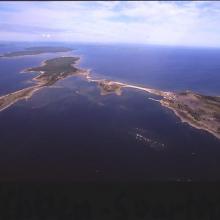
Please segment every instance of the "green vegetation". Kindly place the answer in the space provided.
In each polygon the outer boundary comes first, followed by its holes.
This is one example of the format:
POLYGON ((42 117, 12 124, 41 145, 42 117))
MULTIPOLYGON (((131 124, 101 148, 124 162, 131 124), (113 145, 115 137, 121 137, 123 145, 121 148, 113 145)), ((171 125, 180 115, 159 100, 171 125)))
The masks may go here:
POLYGON ((82 73, 83 71, 73 66, 75 63, 79 58, 75 57, 58 57, 60 58, 55 58, 44 62, 44 65, 37 67, 29 68, 26 70, 27 72, 34 71, 41 73, 41 74, 34 79, 38 82, 35 86, 29 87, 0 97, 0 111, 5 109, 10 106, 14 103, 20 100, 31 97, 34 93, 40 89, 41 89, 46 86, 50 86, 57 82, 59 80, 71 75, 78 73, 82 73))
POLYGON ((27 69, 27 71, 42 72, 43 72, 41 75, 36 78, 37 80, 45 82, 45 86, 48 86, 53 84, 58 80, 61 78, 64 78, 71 74, 76 73, 78 69, 73 66, 78 59, 79 61, 79 58, 75 57, 58 57, 60 58, 56 58, 45 61, 44 65, 39 67, 35 67, 27 69))

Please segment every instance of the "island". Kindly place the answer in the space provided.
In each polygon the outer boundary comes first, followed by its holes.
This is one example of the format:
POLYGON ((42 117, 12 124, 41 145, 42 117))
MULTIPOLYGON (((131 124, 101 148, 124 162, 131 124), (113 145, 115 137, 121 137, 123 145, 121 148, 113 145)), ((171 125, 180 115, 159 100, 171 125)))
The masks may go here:
POLYGON ((20 51, 9 52, 2 55, 0 55, 0 58, 8 58, 22 56, 32 55, 36 55, 44 53, 48 53, 65 52, 71 51, 74 49, 63 47, 29 47, 24 50, 20 51))
POLYGON ((80 72, 78 68, 74 67, 74 64, 80 59, 77 57, 58 57, 60 58, 55 58, 45 61, 41 66, 37 67, 27 68, 29 69, 24 70, 24 72, 37 72, 41 73, 40 75, 35 78, 41 85, 48 86, 53 85, 55 82, 68 76, 80 72))
POLYGON ((99 87, 101 90, 101 95, 106 95, 111 93, 115 93, 117 95, 121 95, 121 88, 124 86, 120 83, 118 83, 113 81, 107 80, 98 80, 97 83, 99 87))
POLYGON ((32 80, 36 82, 36 85, 5 95, 0 97, 0 111, 5 109, 10 106, 14 103, 20 100, 29 98, 37 91, 47 86, 51 86, 55 84, 57 81, 65 78, 72 75, 82 74, 83 75, 87 74, 86 70, 79 69, 74 66, 79 59, 78 57, 57 57, 59 58, 54 58, 46 61, 42 63, 42 65, 38 67, 34 67, 23 70, 23 72, 37 72, 40 74, 32 80))
MULTIPOLYGON (((84 77, 89 82, 95 83, 100 90, 101 95, 106 95, 111 94, 122 95, 122 88, 127 88, 139 90, 158 96, 158 102, 163 106, 172 110, 182 122, 186 122, 193 127, 207 131, 220 139, 220 97, 209 96, 198 94, 192 91, 178 92, 163 91, 146 87, 104 79, 95 79, 91 76, 90 71, 77 68, 75 64, 79 61, 79 57, 59 57, 44 61, 41 66, 28 68, 22 72, 36 72, 40 74, 33 79, 36 83, 35 85, 0 97, 0 112, 19 100, 30 98, 35 92, 45 87, 52 86, 58 81, 70 76, 75 76, 79 75, 84 77)), ((42 51, 40 47, 38 51, 42 51)), ((53 51, 57 51, 56 47, 53 51)), ((33 51, 32 49, 27 51, 33 51)))

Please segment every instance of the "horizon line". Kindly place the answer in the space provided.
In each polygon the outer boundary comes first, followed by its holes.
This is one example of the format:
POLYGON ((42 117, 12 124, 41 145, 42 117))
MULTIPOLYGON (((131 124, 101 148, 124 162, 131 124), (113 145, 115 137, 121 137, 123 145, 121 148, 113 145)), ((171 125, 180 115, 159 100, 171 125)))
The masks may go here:
POLYGON ((193 45, 175 44, 169 44, 151 43, 143 43, 125 42, 104 42, 82 41, 45 41, 41 40, 37 41, 26 40, 22 41, 10 40, 0 40, 0 43, 50 43, 48 44, 57 43, 67 43, 86 44, 91 44, 108 45, 115 45, 119 44, 128 45, 153 46, 170 47, 176 47, 193 48, 203 48, 220 49, 220 46, 213 46, 197 45, 193 45))

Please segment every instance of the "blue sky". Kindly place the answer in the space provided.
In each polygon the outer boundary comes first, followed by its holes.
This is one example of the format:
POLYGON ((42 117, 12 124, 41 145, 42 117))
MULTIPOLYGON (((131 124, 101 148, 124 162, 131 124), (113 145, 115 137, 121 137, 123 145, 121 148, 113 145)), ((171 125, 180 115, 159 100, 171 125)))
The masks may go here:
POLYGON ((146 2, 137 1, 123 2, 115 1, 79 2, 5 2, 0 2, 0 40, 19 41, 57 41, 80 42, 117 43, 135 43, 152 44, 175 45, 193 46, 220 47, 220 2, 211 1, 165 2, 160 1, 146 2))

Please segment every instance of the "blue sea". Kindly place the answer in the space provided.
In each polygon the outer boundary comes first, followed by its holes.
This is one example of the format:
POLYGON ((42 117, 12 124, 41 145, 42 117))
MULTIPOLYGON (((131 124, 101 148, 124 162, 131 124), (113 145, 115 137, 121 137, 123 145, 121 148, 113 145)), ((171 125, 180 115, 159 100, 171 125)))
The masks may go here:
MULTIPOLYGON (((205 131, 196 129, 181 121, 174 115, 172 111, 149 99, 158 97, 140 91, 129 89, 124 89, 120 97, 113 94, 101 96, 99 88, 93 83, 89 83, 82 78, 73 76, 57 82, 55 86, 43 89, 34 94, 31 99, 20 101, 0 113, 0 180, 44 180, 61 181, 65 180, 78 181, 149 181, 153 180, 164 181, 195 181, 200 180, 211 181, 220 180, 220 141, 212 135, 205 131)), ((81 56, 79 67, 86 69, 90 69, 94 77, 110 79, 167 91, 180 91, 191 90, 197 93, 220 96, 220 49, 206 48, 197 48, 115 44, 110 45, 98 44, 53 43, 44 45, 65 46, 73 48, 72 52, 65 53, 45 54, 15 58, 0 58, 0 96, 29 86, 33 84, 31 80, 38 73, 20 73, 24 68, 40 65, 42 61, 55 57, 73 55, 81 56)), ((29 46, 42 46, 44 43, 4 43, 0 48, 0 53, 19 50, 29 46)))

